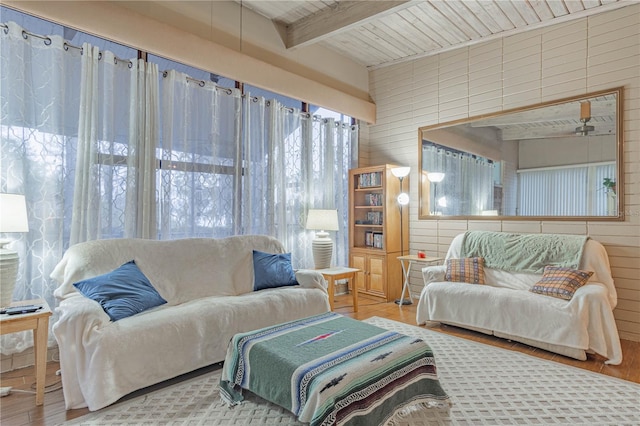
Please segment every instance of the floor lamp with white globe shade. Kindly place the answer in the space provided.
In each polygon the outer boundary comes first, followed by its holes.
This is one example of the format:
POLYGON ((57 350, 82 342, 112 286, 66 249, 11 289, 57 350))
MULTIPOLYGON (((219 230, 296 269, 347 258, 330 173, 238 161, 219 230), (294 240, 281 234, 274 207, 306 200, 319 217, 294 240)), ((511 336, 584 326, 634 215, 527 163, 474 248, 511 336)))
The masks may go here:
MULTIPOLYGON (((28 232, 28 223, 25 197, 22 195, 4 193, 0 195, 0 233, 7 233, 28 232)), ((11 303, 19 266, 19 257, 17 252, 6 247, 12 240, 3 238, 0 241, 0 306, 5 307, 11 303)))
MULTIPOLYGON (((410 174, 410 167, 397 167, 392 169, 391 168, 391 173, 399 179, 400 183, 400 193, 397 198, 398 203, 400 211, 400 234, 401 256, 404 256, 404 248, 403 207, 409 204, 410 198, 408 194, 403 191, 403 179, 410 174)), ((399 305, 408 305, 412 304, 411 298, 407 299, 396 299, 395 303, 399 305)))

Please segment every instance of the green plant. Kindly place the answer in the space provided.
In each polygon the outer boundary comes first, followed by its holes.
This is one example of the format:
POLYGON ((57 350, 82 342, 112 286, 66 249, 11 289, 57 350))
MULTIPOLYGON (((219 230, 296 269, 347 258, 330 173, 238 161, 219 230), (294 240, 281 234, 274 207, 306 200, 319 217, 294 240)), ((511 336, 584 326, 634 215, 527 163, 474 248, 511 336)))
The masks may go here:
POLYGON ((616 191, 616 181, 608 177, 603 178, 603 186, 607 192, 612 191, 615 195, 616 191))

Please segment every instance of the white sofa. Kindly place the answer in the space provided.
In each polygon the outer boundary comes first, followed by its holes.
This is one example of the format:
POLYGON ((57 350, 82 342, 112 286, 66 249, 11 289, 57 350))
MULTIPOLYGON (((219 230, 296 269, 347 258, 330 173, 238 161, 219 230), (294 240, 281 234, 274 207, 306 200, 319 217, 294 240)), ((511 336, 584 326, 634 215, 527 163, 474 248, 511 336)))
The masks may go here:
POLYGON ((86 407, 93 411, 109 405, 128 393, 211 364, 224 360, 228 343, 234 334, 330 311, 325 281, 320 273, 310 270, 296 271, 296 279, 300 285, 253 291, 253 249, 268 253, 284 253, 283 247, 276 239, 266 236, 239 236, 220 239, 189 239, 165 241, 134 239, 99 240, 78 244, 69 248, 51 276, 60 283, 54 294, 60 301, 57 311, 60 317, 52 328, 59 346, 62 382, 66 409, 86 407), (109 272, 132 259, 167 303, 130 317, 113 322, 99 304, 76 291, 73 283, 109 272))
MULTIPOLYGON (((462 327, 520 342, 581 360, 586 360, 586 352, 599 354, 607 359, 606 363, 616 365, 622 362, 622 351, 613 312, 618 300, 610 270, 608 257, 603 245, 592 239, 587 239, 583 247, 578 269, 594 272, 587 283, 578 289, 569 301, 528 291, 542 277, 542 273, 509 271, 485 267, 485 285, 445 281, 446 264, 422 268, 424 285, 417 308, 417 322, 420 326, 430 320, 462 327)), ((460 234, 453 239, 445 259, 457 259, 465 257, 462 246, 466 234, 460 234)), ((510 234, 516 237, 523 234, 510 234)))

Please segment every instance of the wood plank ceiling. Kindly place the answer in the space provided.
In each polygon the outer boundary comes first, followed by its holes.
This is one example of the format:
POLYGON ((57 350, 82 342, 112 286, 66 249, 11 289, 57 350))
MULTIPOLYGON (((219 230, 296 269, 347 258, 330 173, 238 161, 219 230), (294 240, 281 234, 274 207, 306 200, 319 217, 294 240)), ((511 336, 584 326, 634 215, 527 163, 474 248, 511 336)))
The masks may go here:
POLYGON ((285 28, 287 48, 293 49, 314 43, 319 43, 370 68, 376 68, 449 50, 544 26, 579 18, 636 3, 635 0, 425 0, 374 1, 302 0, 294 1, 236 0, 243 6, 251 9, 285 28))

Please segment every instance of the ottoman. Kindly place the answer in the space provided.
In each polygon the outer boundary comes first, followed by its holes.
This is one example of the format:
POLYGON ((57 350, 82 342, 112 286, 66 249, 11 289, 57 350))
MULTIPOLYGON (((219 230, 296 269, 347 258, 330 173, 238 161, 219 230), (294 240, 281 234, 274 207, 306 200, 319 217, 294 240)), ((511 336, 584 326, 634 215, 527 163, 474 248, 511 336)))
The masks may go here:
POLYGON ((250 332, 235 335, 229 345, 221 376, 220 393, 224 401, 232 406, 241 402, 243 390, 247 390, 290 411, 299 421, 317 425, 380 425, 400 414, 408 406, 431 407, 449 407, 448 397, 438 381, 433 353, 424 341, 364 323, 332 312, 318 315, 250 332))

